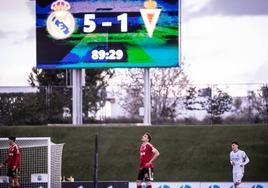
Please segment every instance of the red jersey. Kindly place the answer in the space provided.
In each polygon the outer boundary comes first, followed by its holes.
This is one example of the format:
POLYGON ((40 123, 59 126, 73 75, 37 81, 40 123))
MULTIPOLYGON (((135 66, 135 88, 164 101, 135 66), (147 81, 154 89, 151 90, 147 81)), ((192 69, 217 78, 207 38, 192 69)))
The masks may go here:
POLYGON ((8 157, 4 163, 7 167, 12 168, 15 166, 17 168, 21 167, 20 166, 20 149, 18 145, 16 144, 15 144, 11 146, 10 147, 8 151, 8 157))
POLYGON ((140 149, 140 169, 147 168, 154 168, 154 165, 152 164, 148 165, 150 166, 145 166, 146 164, 147 163, 152 159, 153 155, 153 150, 155 149, 152 144, 148 143, 144 144, 141 144, 140 149))

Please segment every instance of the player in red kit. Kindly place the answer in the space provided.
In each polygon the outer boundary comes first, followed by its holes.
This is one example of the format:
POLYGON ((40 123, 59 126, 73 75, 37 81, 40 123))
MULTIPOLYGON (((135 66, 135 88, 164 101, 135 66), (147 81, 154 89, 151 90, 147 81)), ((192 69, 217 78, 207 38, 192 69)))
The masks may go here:
POLYGON ((9 137, 9 139, 8 141, 10 146, 8 152, 8 157, 5 161, 5 162, 0 164, 0 168, 7 166, 8 169, 7 176, 9 176, 9 188, 19 188, 19 184, 18 177, 19 179, 20 161, 20 149, 18 145, 16 143, 16 138, 14 137, 9 137))
POLYGON ((150 134, 146 132, 142 137, 141 140, 142 143, 140 147, 140 163, 138 176, 137 183, 137 188, 141 188, 142 186, 142 182, 145 181, 146 183, 147 188, 152 188, 151 183, 152 180, 153 182, 153 172, 154 166, 152 162, 156 159, 157 159, 160 154, 158 150, 150 143, 151 139, 152 138, 150 134))

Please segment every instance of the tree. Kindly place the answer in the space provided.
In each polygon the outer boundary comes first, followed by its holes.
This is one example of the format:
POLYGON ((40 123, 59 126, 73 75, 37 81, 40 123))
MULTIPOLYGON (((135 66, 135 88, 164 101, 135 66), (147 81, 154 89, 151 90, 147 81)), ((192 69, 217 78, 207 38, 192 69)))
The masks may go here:
POLYGON ((63 122, 63 108, 66 107, 71 109, 71 88, 66 86, 66 70, 62 69, 44 69, 40 70, 40 69, 33 68, 31 73, 29 75, 28 79, 28 83, 33 87, 38 87, 38 91, 36 95, 37 104, 42 105, 38 108, 42 109, 47 123, 58 123, 63 122))
POLYGON ((261 93, 261 97, 263 101, 263 109, 262 114, 266 124, 267 122, 268 124, 268 85, 265 85, 261 87, 261 91, 262 91, 261 93))
POLYGON ((221 115, 222 115, 226 112, 230 111, 232 107, 232 98, 228 93, 224 92, 219 89, 217 89, 217 94, 212 97, 213 98, 208 98, 208 100, 203 103, 203 106, 206 111, 211 115, 211 119, 213 123, 219 123, 221 119, 221 115))
POLYGON ((87 69, 86 72, 86 76, 85 80, 86 86, 84 87, 83 94, 83 110, 87 117, 92 113, 94 118, 95 117, 97 112, 105 103, 107 99, 107 94, 106 87, 108 86, 108 82, 110 78, 112 78, 114 74, 114 70, 110 69, 87 69))
POLYGON ((31 72, 28 77, 28 82, 32 87, 36 87, 41 86, 39 87, 46 86, 64 86, 68 85, 66 81, 66 76, 68 76, 65 69, 38 69, 34 67, 33 67, 31 72))
POLYGON ((248 106, 245 110, 249 119, 253 120, 255 122, 253 123, 258 123, 263 120, 263 121, 267 123, 268 121, 268 87, 267 85, 263 85, 257 92, 251 91, 249 91, 248 94, 247 98, 248 100, 248 106))
POLYGON ((143 87, 144 82, 143 80, 144 70, 142 69, 129 69, 123 73, 126 73, 122 75, 117 76, 121 77, 120 90, 118 91, 119 97, 121 94, 121 105, 123 109, 129 113, 131 118, 135 119, 139 119, 140 118, 139 113, 139 109, 144 106, 143 105, 144 92, 143 87))
MULTIPOLYGON (((206 97, 208 96, 203 93, 201 93, 201 90, 196 91, 196 87, 191 87, 186 90, 186 96, 184 102, 184 103, 186 110, 202 110, 202 109, 203 99, 202 101, 201 97, 206 97)), ((206 88, 206 89, 202 89, 202 91, 203 91, 207 89, 209 88, 206 88)))
POLYGON ((14 123, 23 112, 23 94, 17 94, 1 93, 0 96, 0 118, 1 124, 9 125, 13 125, 14 123))
POLYGON ((243 102, 241 98, 240 97, 236 97, 234 100, 233 105, 234 109, 231 111, 235 112, 236 115, 240 115, 243 114, 243 110, 242 105, 243 102))
MULTIPOLYGON (((33 68, 31 73, 30 73, 28 81, 31 86, 37 86, 39 89, 39 100, 45 100, 47 116, 48 122, 55 123, 58 119, 62 119, 63 109, 65 107, 71 109, 72 105, 71 93, 72 93, 71 89, 68 85, 68 81, 67 77, 71 77, 67 70, 61 69, 45 69, 41 70, 33 68)), ((110 69, 87 69, 86 72, 85 82, 85 86, 83 89, 83 110, 87 118, 90 113, 95 114, 99 110, 100 106, 99 104, 106 100, 106 96, 102 96, 100 91, 104 91, 108 84, 108 80, 113 76, 113 71, 110 69)))
POLYGON ((184 68, 183 63, 180 68, 164 68, 166 69, 161 68, 153 69, 152 74, 152 110, 152 114, 157 120, 164 121, 174 121, 177 116, 177 111, 176 109, 182 97, 183 92, 188 88, 190 82, 183 68, 184 68))
MULTIPOLYGON (((154 120, 161 121, 174 121, 177 115, 177 111, 176 109, 184 91, 185 91, 189 84, 189 80, 184 70, 183 65, 179 68, 158 68, 150 69, 151 79, 151 88, 152 116, 154 120)), ((138 113, 140 107, 143 107, 144 89, 143 90, 144 80, 143 81, 144 69, 129 69, 124 77, 126 78, 121 82, 121 87, 124 88, 125 93, 122 94, 123 108, 133 117, 139 117, 138 113)))
POLYGON ((38 104, 39 100, 36 100, 36 94, 32 93, 1 93, 0 96, 0 124, 7 125, 25 125, 29 124, 33 125, 44 123, 44 119, 42 111, 43 110, 39 107, 42 106, 38 104))

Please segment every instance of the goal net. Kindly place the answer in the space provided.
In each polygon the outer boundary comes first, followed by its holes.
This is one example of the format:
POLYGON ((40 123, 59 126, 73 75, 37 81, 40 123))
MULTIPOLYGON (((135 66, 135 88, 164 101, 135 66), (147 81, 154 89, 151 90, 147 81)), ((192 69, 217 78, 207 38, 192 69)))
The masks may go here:
MULTIPOLYGON (((52 143, 49 137, 35 137, 31 138, 16 138, 16 143, 19 145, 21 154, 20 169, 20 176, 19 180, 20 184, 20 187, 27 188, 61 188, 61 170, 62 156, 63 144, 56 144, 52 143)), ((8 156, 8 149, 9 147, 7 138, 0 138, 0 162, 3 163, 8 156)), ((0 169, 0 187, 2 188, 8 187, 7 167, 3 167, 5 168, 0 169)))

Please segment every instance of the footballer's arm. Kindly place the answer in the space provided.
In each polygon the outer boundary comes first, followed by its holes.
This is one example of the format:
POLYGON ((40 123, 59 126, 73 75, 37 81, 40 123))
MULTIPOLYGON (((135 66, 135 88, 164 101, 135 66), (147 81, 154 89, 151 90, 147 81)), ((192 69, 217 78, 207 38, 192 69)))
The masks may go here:
POLYGON ((145 165, 147 166, 151 164, 152 164, 153 160, 154 161, 159 157, 160 153, 156 148, 153 148, 153 152, 152 150, 153 154, 153 155, 152 159, 145 165))

